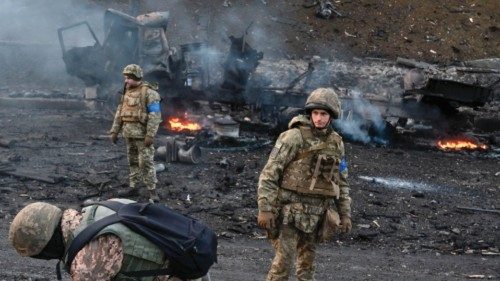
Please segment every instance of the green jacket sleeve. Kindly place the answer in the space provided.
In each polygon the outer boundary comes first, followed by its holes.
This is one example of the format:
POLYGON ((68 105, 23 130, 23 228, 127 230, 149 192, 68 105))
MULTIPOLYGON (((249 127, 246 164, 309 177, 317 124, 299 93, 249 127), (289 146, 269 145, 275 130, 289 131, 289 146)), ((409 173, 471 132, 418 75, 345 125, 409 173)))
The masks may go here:
POLYGON ((160 106, 161 99, 159 93, 151 89, 148 89, 146 95, 146 104, 148 115, 146 129, 146 136, 154 138, 158 130, 158 128, 162 121, 160 106))
POLYGON ((351 199, 349 194, 350 188, 347 180, 348 172, 347 163, 345 159, 345 150, 343 142, 340 142, 340 148, 342 157, 340 165, 340 177, 339 186, 340 192, 339 199, 335 201, 337 208, 338 213, 339 212, 340 216, 346 216, 351 217, 351 199))
POLYGON ((258 186, 258 205, 259 211, 272 211, 276 206, 279 187, 284 170, 287 166, 295 157, 299 149, 302 142, 302 138, 298 129, 291 129, 281 134, 276 142, 276 143, 270 154, 269 158, 260 175, 258 186))
POLYGON ((118 134, 120 132, 122 125, 122 121, 120 116, 121 114, 121 107, 122 107, 121 103, 120 103, 117 108, 114 118, 112 126, 110 130, 110 133, 114 133, 118 134))

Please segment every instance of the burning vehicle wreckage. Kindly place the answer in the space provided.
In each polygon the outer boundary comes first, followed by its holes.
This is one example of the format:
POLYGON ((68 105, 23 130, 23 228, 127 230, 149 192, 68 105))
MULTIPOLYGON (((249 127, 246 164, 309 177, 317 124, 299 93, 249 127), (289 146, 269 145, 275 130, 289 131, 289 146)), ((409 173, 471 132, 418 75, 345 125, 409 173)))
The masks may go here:
MULTIPOLYGON (((268 59, 248 44, 250 24, 241 38, 230 36, 231 45, 226 55, 203 42, 179 45, 178 49, 170 44, 167 31, 169 12, 155 12, 134 17, 119 11, 108 9, 104 17, 105 38, 102 44, 86 21, 58 29, 59 39, 67 72, 82 79, 87 86, 86 97, 102 103, 114 106, 120 96, 113 94, 122 87, 121 71, 126 64, 136 63, 142 66, 147 81, 158 84, 163 100, 163 111, 171 129, 183 129, 184 120, 180 117, 188 112, 190 103, 202 101, 209 105, 226 105, 231 111, 232 118, 222 118, 220 128, 244 126, 249 129, 261 128, 265 125, 267 129, 282 129, 294 114, 299 113, 308 93, 318 87, 332 87, 337 90, 342 101, 342 117, 335 125, 346 137, 355 141, 387 143, 390 133, 422 127, 447 126, 451 132, 461 132, 477 127, 488 133, 500 131, 500 118, 498 111, 498 104, 500 97, 500 58, 488 59, 445 66, 440 66, 402 58, 392 61, 373 58, 355 59, 351 61, 329 60, 318 57, 308 59, 268 59), (68 48, 67 40, 76 30, 77 39, 89 35, 93 44, 68 48)), ((238 135, 231 128, 229 135, 238 135)), ((171 141, 170 147, 176 147, 175 141, 171 141)), ((200 130, 199 126, 194 122, 195 130, 200 130)))

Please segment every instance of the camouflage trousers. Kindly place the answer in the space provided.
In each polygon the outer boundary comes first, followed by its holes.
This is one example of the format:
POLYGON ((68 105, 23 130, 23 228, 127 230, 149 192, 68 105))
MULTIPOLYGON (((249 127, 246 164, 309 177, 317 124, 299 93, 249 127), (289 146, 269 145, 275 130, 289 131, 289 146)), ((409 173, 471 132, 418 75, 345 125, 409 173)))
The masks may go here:
POLYGON ((144 182, 144 183, 148 190, 155 190, 157 181, 156 172, 154 166, 154 156, 155 150, 153 145, 147 146, 144 145, 144 139, 140 138, 125 138, 130 173, 129 175, 130 187, 135 187, 140 181, 144 182))
POLYGON ((296 254, 296 275, 298 281, 310 281, 314 280, 315 264, 314 266, 316 243, 316 233, 306 233, 299 230, 293 226, 284 224, 281 227, 280 233, 277 239, 272 239, 271 242, 275 250, 275 256, 267 276, 266 281, 283 281, 288 280, 291 271, 295 256, 296 254))

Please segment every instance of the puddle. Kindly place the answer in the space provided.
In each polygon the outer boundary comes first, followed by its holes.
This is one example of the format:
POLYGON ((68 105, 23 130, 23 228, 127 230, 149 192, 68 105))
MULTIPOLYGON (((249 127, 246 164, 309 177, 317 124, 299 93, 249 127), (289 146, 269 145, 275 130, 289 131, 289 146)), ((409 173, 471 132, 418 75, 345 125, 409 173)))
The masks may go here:
POLYGON ((396 178, 383 178, 379 177, 359 176, 360 179, 371 182, 375 184, 381 185, 391 189, 402 189, 418 191, 431 191, 436 192, 445 189, 445 188, 436 185, 418 182, 414 182, 396 178))

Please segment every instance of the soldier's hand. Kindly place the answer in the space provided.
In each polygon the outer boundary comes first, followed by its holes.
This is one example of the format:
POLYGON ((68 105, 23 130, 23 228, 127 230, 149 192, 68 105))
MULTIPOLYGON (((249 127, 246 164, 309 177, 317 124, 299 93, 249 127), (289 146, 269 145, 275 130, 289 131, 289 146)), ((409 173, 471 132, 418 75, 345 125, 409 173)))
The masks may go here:
POLYGON ((149 146, 153 145, 154 141, 154 138, 147 136, 146 136, 144 140, 144 144, 145 146, 149 146))
POLYGON ((112 142, 112 143, 116 144, 118 139, 118 135, 115 133, 111 133, 110 138, 110 139, 112 142))
POLYGON ((341 216, 341 219, 340 226, 339 226, 342 233, 346 233, 351 231, 352 227, 352 225, 351 218, 347 216, 341 216))
POLYGON ((258 216, 258 222, 257 222, 259 227, 267 230, 271 229, 275 227, 275 218, 273 213, 269 211, 259 211, 258 216))

